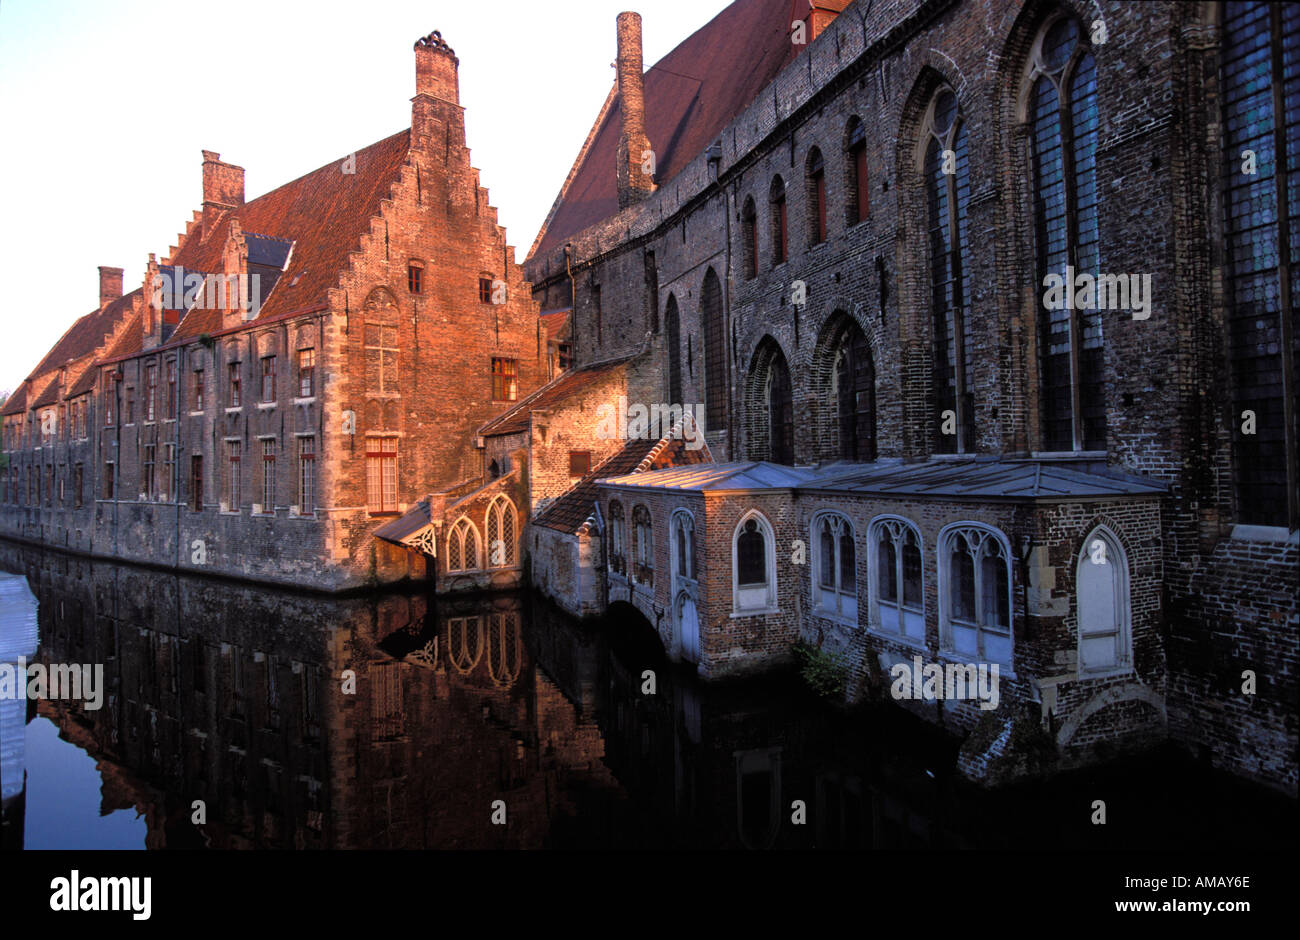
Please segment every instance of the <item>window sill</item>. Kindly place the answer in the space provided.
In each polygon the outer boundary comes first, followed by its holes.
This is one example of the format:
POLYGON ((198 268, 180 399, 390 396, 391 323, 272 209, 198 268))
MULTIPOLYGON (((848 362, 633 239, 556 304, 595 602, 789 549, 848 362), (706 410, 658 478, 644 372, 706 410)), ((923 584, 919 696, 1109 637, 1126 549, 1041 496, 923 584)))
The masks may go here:
POLYGON ((229 406, 224 409, 226 414, 231 414, 238 413, 242 412, 243 408, 242 406, 229 406))
POLYGON ((393 517, 401 514, 397 511, 369 511, 369 516, 374 517, 393 517))
POLYGON ((929 648, 923 641, 917 640, 904 634, 888 633, 880 629, 876 625, 872 625, 867 628, 866 632, 869 636, 901 645, 922 652, 929 653, 929 648))
POLYGON ((315 402, 316 398, 315 394, 310 396, 294 398, 294 404, 301 405, 315 402))
POLYGON ((738 619, 759 616, 782 614, 780 607, 769 607, 767 608, 741 609, 733 609, 729 616, 732 619, 738 619))
POLYGON ((856 617, 850 617, 842 612, 830 609, 819 607, 814 607, 809 612, 810 616, 851 627, 856 627, 860 624, 856 617))
POLYGON ((1095 680, 1109 680, 1129 677, 1136 678, 1138 674, 1131 664, 1126 663, 1112 668, 1092 671, 1086 671, 1076 668, 1075 677, 1076 681, 1095 680))
POLYGON ((1031 451, 1031 459, 1058 460, 1091 459, 1107 459, 1108 453, 1104 450, 1081 450, 1077 451, 1031 451))
POLYGON ((202 410, 192 410, 188 413, 190 417, 203 416, 207 413, 202 410))
POLYGON ((952 650, 939 650, 938 655, 938 660, 960 664, 992 666, 996 665, 999 670, 999 679, 1016 679, 1017 675, 1010 664, 970 657, 952 650))
POLYGON ((277 404, 276 402, 259 402, 256 406, 258 410, 267 410, 275 408, 277 404))

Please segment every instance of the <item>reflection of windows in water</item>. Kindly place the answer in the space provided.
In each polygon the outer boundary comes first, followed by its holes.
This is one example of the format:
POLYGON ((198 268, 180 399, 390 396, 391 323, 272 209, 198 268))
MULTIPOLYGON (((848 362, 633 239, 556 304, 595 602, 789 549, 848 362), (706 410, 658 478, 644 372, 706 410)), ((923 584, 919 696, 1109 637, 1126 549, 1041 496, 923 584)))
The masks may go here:
POLYGON ((494 682, 501 685, 507 685, 514 682, 519 676, 521 665, 521 645, 518 624, 518 615, 513 613, 492 614, 489 621, 488 642, 488 665, 489 673, 494 682))
POLYGON ((463 674, 470 672, 477 664, 483 652, 480 616, 448 618, 448 659, 456 670, 463 674))
POLYGON ((400 664, 390 662, 373 664, 371 671, 371 683, 372 692, 371 707, 372 735, 375 740, 391 740, 403 735, 404 721, 400 664))

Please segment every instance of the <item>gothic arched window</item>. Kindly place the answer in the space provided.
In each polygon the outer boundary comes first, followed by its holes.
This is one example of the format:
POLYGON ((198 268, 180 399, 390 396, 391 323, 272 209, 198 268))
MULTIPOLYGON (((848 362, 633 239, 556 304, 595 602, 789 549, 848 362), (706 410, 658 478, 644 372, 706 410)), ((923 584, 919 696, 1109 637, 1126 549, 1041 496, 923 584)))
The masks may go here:
POLYGON ((1004 535, 997 530, 979 523, 959 523, 947 527, 940 533, 938 555, 940 579, 941 649, 969 658, 1010 666, 1012 653, 1010 548, 1004 535))
POLYGON ((866 153, 865 128, 860 119, 855 116, 850 119, 847 126, 845 140, 846 174, 846 222, 850 227, 866 219, 869 213, 869 198, 866 153))
POLYGON ((705 273, 700 293, 700 313, 704 338, 706 425, 709 430, 724 430, 727 423, 727 402, 728 394, 726 364, 725 333, 720 282, 714 270, 711 266, 705 273))
POLYGON ((874 578, 869 622, 872 628, 880 632, 904 637, 917 643, 925 641, 921 537, 913 523, 899 517, 882 517, 872 521, 868 534, 869 568, 874 578))
POLYGON ((609 568, 617 574, 626 574, 626 554, 624 528, 625 522, 624 510, 621 502, 612 499, 608 505, 608 515, 609 568))
POLYGON ((463 517, 453 525, 446 540, 447 556, 447 568, 448 572, 475 570, 480 568, 479 557, 478 534, 472 523, 463 517))
POLYGON ((733 607, 738 612, 767 612, 776 610, 776 578, 774 534, 770 524, 759 511, 751 511, 742 518, 733 535, 733 607))
POLYGON ((769 198, 771 217, 772 263, 774 267, 785 262, 788 257, 788 236, 786 191, 783 179, 778 175, 773 179, 769 193, 769 198))
POLYGON ((497 496, 489 506, 486 516, 488 567, 509 567, 516 564, 517 547, 516 542, 516 514, 513 504, 505 496, 497 496))
POLYGON ((806 190, 809 245, 815 245, 824 242, 827 235, 825 194, 825 170, 823 157, 819 148, 813 147, 809 153, 806 165, 807 186, 806 190))
POLYGON ((1078 310, 1064 299, 1075 287, 1067 272, 1099 274, 1099 227, 1096 164, 1098 113, 1096 66, 1088 41, 1073 18, 1061 17, 1046 23, 1033 48, 1029 76, 1028 116, 1033 160, 1034 217, 1037 247, 1037 288, 1039 300, 1038 349, 1042 446, 1047 451, 1100 450, 1106 447, 1106 420, 1103 381, 1103 323, 1098 309, 1078 310), (1060 276, 1064 291, 1048 291, 1048 275, 1060 276))
POLYGON ((837 513, 824 513, 814 517, 812 526, 813 566, 812 591, 813 605, 817 613, 857 623, 856 551, 853 526, 847 518, 837 513))
POLYGON ((972 388, 973 345, 969 330, 970 298, 970 251, 967 212, 970 193, 967 136, 954 93, 945 87, 934 96, 926 120, 924 173, 928 195, 931 296, 934 320, 934 378, 936 393, 936 449, 942 453, 966 453, 974 449, 973 397, 972 388))
POLYGON ((637 583, 653 585, 654 557, 653 528, 649 511, 644 505, 638 504, 632 509, 633 545, 634 555, 633 578, 637 583))

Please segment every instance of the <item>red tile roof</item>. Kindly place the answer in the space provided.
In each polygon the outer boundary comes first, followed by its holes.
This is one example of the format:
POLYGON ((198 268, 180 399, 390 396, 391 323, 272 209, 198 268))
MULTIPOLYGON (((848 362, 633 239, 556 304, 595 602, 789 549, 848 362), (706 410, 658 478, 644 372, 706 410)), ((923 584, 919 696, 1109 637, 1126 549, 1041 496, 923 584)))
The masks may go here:
POLYGON ((27 390, 27 383, 25 382, 12 392, 0 413, 6 416, 17 414, 22 414, 26 412, 27 390))
MULTIPOLYGON (((646 131, 656 156, 655 184, 663 186, 715 140, 718 134, 804 47, 793 45, 790 36, 792 22, 807 15, 808 0, 736 0, 645 72, 644 76, 646 131)), ((618 209, 615 168, 621 125, 621 103, 616 95, 595 128, 529 255, 549 253, 577 233, 617 213, 618 209)))
POLYGON ((29 377, 36 377, 71 362, 92 354, 110 336, 130 310, 133 294, 127 294, 107 304, 102 310, 98 309, 76 320, 51 349, 31 373, 29 377))
POLYGON ((548 337, 552 339, 559 337, 569 320, 570 309, 541 313, 540 319, 548 337))
MULTIPOLYGON (((197 225, 169 263, 208 274, 221 271, 231 217, 239 219, 243 232, 294 240, 289 266, 263 302, 258 321, 324 304, 329 289, 336 287, 350 252, 359 249, 362 235, 369 231, 369 220, 379 213, 379 202, 388 196, 408 155, 410 132, 405 130, 356 152, 354 173, 342 173, 342 160, 337 160, 227 212, 205 238, 197 225)), ((169 343, 221 331, 221 311, 195 308, 184 317, 169 343)))
POLYGON ((56 404, 59 400, 57 376, 53 376, 43 387, 43 391, 34 398, 30 404, 29 408, 33 409, 49 405, 56 404))
POLYGON ((533 410, 551 408, 576 394, 589 388, 605 377, 618 370, 632 357, 628 356, 565 372, 480 428, 479 434, 483 436, 497 436, 525 431, 529 428, 533 410))

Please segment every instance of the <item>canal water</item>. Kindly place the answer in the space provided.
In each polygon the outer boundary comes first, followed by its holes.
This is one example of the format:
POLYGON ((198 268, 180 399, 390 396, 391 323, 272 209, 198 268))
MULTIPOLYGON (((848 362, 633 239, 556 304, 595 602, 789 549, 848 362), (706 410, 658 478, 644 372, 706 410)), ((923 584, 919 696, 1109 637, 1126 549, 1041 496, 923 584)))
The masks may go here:
POLYGON ((1216 772, 1173 747, 1040 783, 987 793, 955 776, 956 741, 892 707, 836 708, 820 700, 794 672, 712 687, 669 663, 645 624, 607 620, 580 623, 526 591, 449 600, 398 591, 339 599, 102 562, 0 541, 0 569, 22 575, 38 602, 39 662, 103 666, 102 707, 60 699, 26 703, 24 793, 6 803, 3 839, 8 848, 742 848, 891 849, 1034 848, 1119 849, 1278 848, 1295 844, 1295 801, 1216 772), (1092 823, 1095 800, 1106 801, 1106 825, 1092 823))

